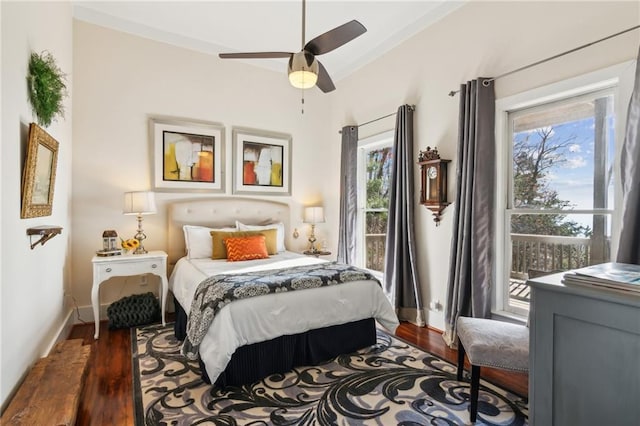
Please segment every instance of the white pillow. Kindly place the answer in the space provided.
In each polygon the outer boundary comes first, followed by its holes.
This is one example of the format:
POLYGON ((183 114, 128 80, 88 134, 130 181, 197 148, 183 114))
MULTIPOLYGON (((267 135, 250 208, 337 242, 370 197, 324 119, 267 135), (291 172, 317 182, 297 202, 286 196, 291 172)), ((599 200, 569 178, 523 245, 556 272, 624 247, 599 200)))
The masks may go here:
POLYGON ((214 230, 223 231, 237 231, 237 227, 214 228, 210 228, 202 226, 184 225, 183 228, 185 241, 185 245, 187 250, 187 259, 208 258, 212 258, 212 238, 210 231, 214 230))
POLYGON ((236 226, 239 231, 252 231, 256 230, 277 229, 277 252, 283 252, 286 250, 285 243, 285 228, 283 222, 279 222, 271 224, 265 225, 247 225, 240 222, 236 220, 236 226))

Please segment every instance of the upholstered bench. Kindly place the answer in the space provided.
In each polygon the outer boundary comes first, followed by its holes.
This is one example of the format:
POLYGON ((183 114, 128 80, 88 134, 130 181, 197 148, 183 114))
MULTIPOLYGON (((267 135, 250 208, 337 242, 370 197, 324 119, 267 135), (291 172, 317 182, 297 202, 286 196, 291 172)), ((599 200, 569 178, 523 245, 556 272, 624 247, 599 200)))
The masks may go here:
POLYGON ((529 327, 522 325, 518 325, 495 320, 477 318, 459 317, 457 322, 458 352, 457 381, 462 381, 464 366, 464 358, 466 352, 471 368, 470 420, 475 423, 477 414, 480 372, 480 366, 524 372, 529 372, 529 327))

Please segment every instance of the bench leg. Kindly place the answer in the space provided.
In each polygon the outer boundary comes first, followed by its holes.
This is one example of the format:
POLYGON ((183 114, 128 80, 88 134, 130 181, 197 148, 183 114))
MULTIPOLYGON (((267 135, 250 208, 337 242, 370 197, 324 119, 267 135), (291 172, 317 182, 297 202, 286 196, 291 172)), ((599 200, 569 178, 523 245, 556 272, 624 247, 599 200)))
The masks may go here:
POLYGON ((478 401, 479 390, 480 372, 480 367, 472 365, 471 368, 471 384, 470 407, 470 420, 473 424, 475 422, 477 417, 478 401))
POLYGON ((463 377, 464 365, 465 351, 463 346, 459 338, 458 339, 458 354, 457 375, 457 381, 462 381, 463 377))

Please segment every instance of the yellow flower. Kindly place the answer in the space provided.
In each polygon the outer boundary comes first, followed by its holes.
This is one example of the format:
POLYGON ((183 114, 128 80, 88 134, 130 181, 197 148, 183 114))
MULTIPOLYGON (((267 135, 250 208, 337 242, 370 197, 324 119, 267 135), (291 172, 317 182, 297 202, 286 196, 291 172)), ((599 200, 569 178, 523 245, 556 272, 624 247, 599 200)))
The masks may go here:
POLYGON ((139 241, 135 239, 131 239, 123 240, 121 237, 121 245, 122 249, 126 250, 130 250, 135 249, 140 246, 139 245, 139 241))

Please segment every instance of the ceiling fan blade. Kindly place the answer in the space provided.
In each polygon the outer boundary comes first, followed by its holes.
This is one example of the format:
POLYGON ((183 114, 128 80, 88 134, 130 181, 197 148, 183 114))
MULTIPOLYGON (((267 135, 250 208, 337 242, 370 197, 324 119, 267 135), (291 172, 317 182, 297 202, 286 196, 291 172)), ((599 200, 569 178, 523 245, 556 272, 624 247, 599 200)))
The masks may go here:
POLYGON ((339 47, 365 33, 366 29, 361 23, 356 20, 353 20, 326 32, 309 41, 303 49, 316 55, 320 55, 331 51, 339 47))
POLYGON ((316 59, 319 68, 318 71, 318 79, 316 83, 318 87, 322 92, 327 93, 335 90, 335 86, 324 66, 316 59))
POLYGON ((248 53, 220 53, 219 56, 222 59, 259 59, 282 58, 288 58, 293 54, 288 52, 250 52, 248 53))

